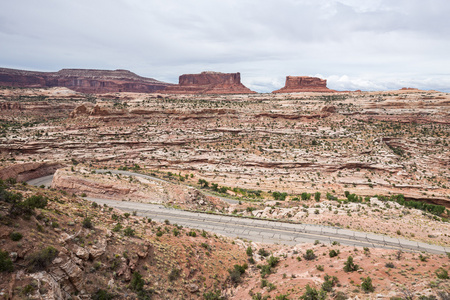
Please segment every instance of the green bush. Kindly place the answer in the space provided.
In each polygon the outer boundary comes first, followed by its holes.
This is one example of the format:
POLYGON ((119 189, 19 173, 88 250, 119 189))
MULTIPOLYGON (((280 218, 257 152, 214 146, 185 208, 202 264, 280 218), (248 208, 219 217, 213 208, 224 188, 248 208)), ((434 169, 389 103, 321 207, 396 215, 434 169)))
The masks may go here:
POLYGON ((258 253, 260 256, 267 257, 269 254, 269 252, 263 248, 260 248, 258 251, 258 253))
POLYGON ((114 232, 120 232, 120 230, 124 227, 119 223, 117 223, 112 230, 114 232))
POLYGON ((268 260, 267 261, 268 265, 272 268, 276 266, 279 262, 280 259, 278 257, 270 256, 268 260))
POLYGON ((338 249, 337 251, 333 249, 329 251, 329 254, 330 258, 338 256, 340 252, 338 249))
POLYGON ((442 268, 440 268, 435 272, 438 278, 441 279, 449 279, 449 276, 448 271, 441 267, 442 268))
POLYGON ((252 246, 248 246, 246 250, 246 252, 247 256, 251 257, 253 255, 253 251, 251 247, 252 246))
POLYGON ((22 239, 23 235, 21 233, 17 232, 12 232, 10 235, 11 240, 14 241, 18 241, 22 239))
POLYGON ((324 282, 322 285, 322 290, 326 291, 327 292, 331 292, 333 287, 338 283, 338 278, 335 276, 331 276, 327 274, 324 277, 324 282))
POLYGON ((129 288, 135 292, 142 291, 145 283, 144 279, 143 279, 141 274, 138 272, 133 272, 131 282, 130 280, 129 288))
POLYGON ((220 290, 216 290, 214 291, 210 291, 203 294, 204 299, 207 300, 222 300, 226 298, 221 297, 221 292, 220 290))
POLYGON ((100 289, 95 293, 91 296, 91 299, 94 300, 110 300, 114 298, 116 296, 113 294, 111 294, 106 291, 102 289, 100 289))
POLYGON ((90 229, 94 227, 92 221, 93 220, 89 217, 87 217, 83 219, 82 224, 83 227, 86 228, 90 229))
POLYGON ((310 287, 309 284, 306 286, 306 290, 305 292, 300 298, 300 299, 307 300, 325 300, 326 298, 326 292, 322 290, 319 290, 319 291, 313 287, 310 287))
POLYGON ((131 237, 135 235, 135 232, 133 228, 132 230, 132 228, 128 226, 128 228, 127 226, 124 230, 124 234, 125 236, 129 236, 131 237))
POLYGON ((15 269, 14 268, 13 264, 9 256, 9 253, 5 251, 1 250, 0 251, 0 272, 11 272, 15 269))
POLYGON ((314 260, 316 257, 316 255, 315 255, 313 250, 312 249, 308 249, 304 255, 303 254, 304 259, 309 260, 314 260))
POLYGON ((359 266, 355 264, 354 264, 352 255, 351 257, 350 255, 344 265, 344 271, 347 272, 351 272, 355 271, 359 269, 359 266))
POLYGON ((319 202, 320 201, 321 193, 320 192, 316 192, 314 195, 315 201, 319 202))
POLYGON ((168 277, 170 281, 173 281, 179 278, 180 274, 180 270, 176 268, 172 268, 172 269, 169 274, 168 277))
POLYGON ((28 263, 28 268, 27 266, 28 271, 33 272, 42 271, 40 270, 45 270, 50 264, 58 255, 59 251, 55 248, 51 246, 50 246, 41 250, 30 255, 27 259, 28 263))
POLYGON ((230 279, 233 284, 237 284, 241 282, 242 281, 241 276, 246 272, 244 271, 248 268, 247 264, 242 265, 242 266, 236 264, 233 269, 228 270, 228 271, 230 275, 230 279))
POLYGON ((364 278, 362 283, 361 284, 361 288, 366 292, 373 292, 375 288, 373 287, 372 283, 372 279, 369 277, 365 278, 364 278))

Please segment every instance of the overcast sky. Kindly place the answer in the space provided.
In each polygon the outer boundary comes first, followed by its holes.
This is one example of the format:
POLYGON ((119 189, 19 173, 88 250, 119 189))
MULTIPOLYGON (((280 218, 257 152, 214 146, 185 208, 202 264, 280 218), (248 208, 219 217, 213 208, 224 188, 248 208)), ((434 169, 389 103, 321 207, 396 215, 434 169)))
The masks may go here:
POLYGON ((413 87, 450 92, 450 0, 209 0, 5 0, 0 3, 0 67, 42 71, 55 71, 64 68, 126 69, 139 75, 177 84, 179 75, 204 71, 240 72, 242 81, 248 87, 259 92, 268 92, 283 87, 287 75, 317 76, 328 80, 328 87, 339 90, 381 90, 413 87))

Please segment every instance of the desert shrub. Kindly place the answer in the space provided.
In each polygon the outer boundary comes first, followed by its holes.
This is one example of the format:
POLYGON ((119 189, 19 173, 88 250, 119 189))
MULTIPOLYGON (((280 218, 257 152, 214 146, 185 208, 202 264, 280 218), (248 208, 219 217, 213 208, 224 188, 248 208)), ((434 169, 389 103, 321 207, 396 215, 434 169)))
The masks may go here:
POLYGON ((120 232, 120 230, 124 227, 119 223, 118 223, 113 227, 112 231, 115 232, 120 232))
POLYGON ((242 281, 241 277, 243 273, 244 274, 246 269, 248 268, 247 264, 241 265, 243 266, 235 264, 233 269, 228 270, 228 271, 230 275, 230 279, 233 284, 237 284, 241 282, 242 281))
POLYGON ((83 219, 82 224, 83 227, 86 228, 90 229, 94 227, 92 221, 93 220, 89 217, 87 217, 83 219))
POLYGON ((0 272, 12 272, 14 269, 13 263, 12 262, 7 251, 0 250, 0 272))
POLYGON ((438 278, 441 279, 449 279, 449 276, 448 271, 441 267, 442 268, 440 268, 435 272, 438 278))
POLYGON ((216 290, 214 291, 210 291, 203 294, 203 298, 206 300, 221 300, 226 299, 221 296, 221 292, 220 290, 216 290))
MULTIPOLYGON (((94 202, 92 202, 91 205, 93 208, 97 208, 98 207, 98 203, 94 202)), ((99 291, 100 291, 100 290, 99 289, 99 291)))
POLYGON ((279 262, 280 259, 278 257, 270 256, 268 260, 267 261, 268 265, 272 268, 276 266, 279 262))
POLYGON ((428 260, 428 257, 421 254, 419 254, 419 257, 420 261, 425 262, 428 260))
POLYGON ((124 216, 125 218, 129 218, 130 214, 131 213, 124 213, 124 216))
POLYGON ((340 252, 338 249, 337 251, 333 249, 329 251, 329 256, 330 258, 338 256, 340 252))
POLYGON ((59 251, 55 248, 51 246, 50 246, 31 254, 27 259, 28 263, 28 271, 33 272, 44 270, 48 267, 53 260, 58 256, 59 251))
POLYGON ((253 255, 253 251, 251 247, 252 246, 248 246, 246 250, 246 252, 247 256, 251 257, 253 255))
POLYGON ((23 235, 21 233, 17 232, 12 232, 10 235, 11 240, 14 241, 18 241, 22 239, 23 235))
POLYGON ((133 228, 132 230, 132 228, 128 226, 128 228, 127 226, 124 230, 124 234, 125 236, 129 236, 131 237, 135 235, 135 232, 133 228))
POLYGON ((320 201, 321 193, 319 192, 317 192, 314 194, 314 198, 316 202, 319 202, 320 201))
POLYGON ((21 201, 23 197, 22 195, 23 194, 10 192, 5 190, 5 186, 3 185, 4 186, 0 186, 0 201, 6 202, 9 203, 15 203, 21 201))
POLYGON ((269 296, 268 295, 264 296, 262 296, 262 294, 258 292, 258 293, 253 295, 252 298, 252 300, 265 300, 269 299, 269 296))
POLYGON ((279 295, 278 295, 274 298, 277 300, 289 300, 288 296, 286 295, 288 294, 281 294, 279 295))
POLYGON ((304 200, 309 200, 311 198, 311 194, 306 192, 303 192, 301 195, 301 199, 304 200))
POLYGON ((272 272, 271 267, 268 265, 258 265, 258 268, 260 268, 261 276, 263 278, 267 277, 266 276, 271 274, 272 272))
POLYGON ((41 208, 41 209, 45 208, 48 202, 48 199, 45 197, 41 195, 34 195, 29 197, 21 203, 22 205, 23 206, 32 209, 37 208, 41 208))
POLYGON ((359 269, 359 266, 355 264, 354 264, 352 255, 351 257, 350 255, 344 265, 344 271, 347 272, 351 272, 355 271, 359 269))
POLYGON ((320 271, 324 271, 324 266, 322 265, 316 265, 316 269, 320 271))
POLYGON ((361 284, 361 288, 366 292, 373 292, 375 288, 374 288, 372 284, 372 280, 369 276, 366 278, 364 278, 362 283, 361 284))
POLYGON ((267 257, 269 254, 269 252, 263 248, 260 248, 258 251, 258 253, 260 256, 267 257))
POLYGON ((168 277, 170 281, 173 281, 179 278, 180 274, 180 270, 176 268, 172 268, 172 269, 169 274, 168 277))
POLYGON ((286 199, 287 195, 287 193, 285 192, 281 193, 276 191, 272 193, 273 198, 276 200, 284 201, 286 199))
POLYGON ((304 259, 309 260, 314 260, 316 257, 316 255, 315 255, 313 250, 312 249, 308 249, 304 255, 303 254, 304 259))
POLYGON ((322 290, 326 291, 327 292, 331 292, 333 287, 338 283, 338 278, 335 276, 331 276, 327 274, 324 277, 324 282, 322 285, 322 290))
POLYGON ((300 299, 307 300, 325 300, 326 298, 326 292, 322 290, 319 290, 319 291, 313 287, 310 287, 309 284, 306 286, 306 290, 305 292, 300 298, 300 299))
POLYGON ((129 288, 135 292, 142 291, 145 283, 144 279, 143 279, 141 274, 138 272, 133 272, 131 282, 130 280, 129 288))
POLYGON ((391 262, 387 262, 385 265, 386 268, 395 268, 395 265, 391 262))
POLYGON ((180 232, 177 228, 173 228, 173 234, 174 236, 178 236, 180 233, 180 232))
POLYGON ((109 300, 114 298, 116 296, 113 294, 109 293, 106 291, 102 289, 99 289, 98 291, 91 295, 91 299, 94 300, 109 300))

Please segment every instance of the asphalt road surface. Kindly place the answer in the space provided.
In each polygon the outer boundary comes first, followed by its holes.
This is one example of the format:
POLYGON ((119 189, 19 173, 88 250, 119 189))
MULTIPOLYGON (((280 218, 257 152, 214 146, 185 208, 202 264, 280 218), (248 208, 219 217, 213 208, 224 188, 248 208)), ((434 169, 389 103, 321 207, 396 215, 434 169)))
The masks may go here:
MULTIPOLYGON (((237 237, 257 242, 293 245, 304 243, 312 243, 316 241, 329 244, 335 242, 345 245, 361 247, 395 249, 406 251, 420 251, 437 254, 443 254, 450 252, 450 248, 402 239, 393 238, 386 236, 360 232, 337 228, 317 225, 286 223, 268 220, 256 219, 184 211, 165 207, 160 205, 94 198, 86 198, 87 200, 94 201, 102 205, 106 205, 130 212, 136 212, 137 215, 146 217, 159 222, 169 221, 186 227, 209 231, 232 237, 237 237)), ((165 181, 151 176, 126 171, 110 170, 97 170, 97 172, 105 173, 110 171, 111 173, 132 176, 140 176, 152 180, 165 181)), ((50 186, 53 175, 27 181, 28 183, 37 186, 43 185, 50 186)))

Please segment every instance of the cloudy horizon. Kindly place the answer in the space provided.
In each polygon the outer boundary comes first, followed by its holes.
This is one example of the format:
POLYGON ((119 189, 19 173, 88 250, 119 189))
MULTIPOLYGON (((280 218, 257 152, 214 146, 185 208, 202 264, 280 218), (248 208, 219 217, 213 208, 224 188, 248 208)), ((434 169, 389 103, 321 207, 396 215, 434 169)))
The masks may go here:
POLYGON ((144 0, 89 1, 85 0, 71 1, 45 0, 41 1, 21 0, 2 3, 0 13, 0 67, 42 71, 56 71, 63 68, 126 69, 139 75, 177 84, 179 75, 205 71, 240 72, 243 84, 257 92, 270 92, 284 86, 286 76, 314 76, 327 79, 329 88, 339 90, 390 90, 409 87, 450 92, 450 1, 446 0, 370 0, 366 1, 348 0, 263 0, 259 1, 241 0, 216 1, 210 0, 170 0, 166 1, 144 0))

